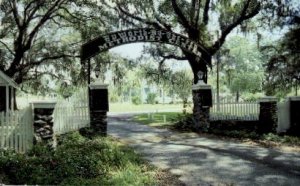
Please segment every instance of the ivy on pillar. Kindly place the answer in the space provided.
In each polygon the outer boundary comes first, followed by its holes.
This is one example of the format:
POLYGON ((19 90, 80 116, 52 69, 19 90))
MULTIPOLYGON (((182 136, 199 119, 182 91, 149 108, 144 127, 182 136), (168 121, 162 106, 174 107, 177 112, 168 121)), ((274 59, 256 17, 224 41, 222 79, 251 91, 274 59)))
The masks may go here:
POLYGON ((107 112, 109 111, 108 92, 108 86, 107 84, 95 83, 96 84, 91 84, 89 87, 90 112, 90 125, 93 132, 93 134, 106 136, 107 134, 107 112))
POLYGON ((209 123, 210 108, 212 105, 212 91, 211 86, 204 83, 203 78, 203 72, 199 71, 198 74, 199 81, 195 84, 192 87, 193 98, 194 106, 193 111, 193 115, 195 123, 195 129, 198 131, 207 131, 209 127, 210 121, 209 123))
POLYGON ((277 125, 278 121, 277 110, 277 99, 274 97, 264 97, 259 100, 260 109, 259 120, 259 124, 257 129, 259 133, 263 134, 266 133, 276 133, 277 125))

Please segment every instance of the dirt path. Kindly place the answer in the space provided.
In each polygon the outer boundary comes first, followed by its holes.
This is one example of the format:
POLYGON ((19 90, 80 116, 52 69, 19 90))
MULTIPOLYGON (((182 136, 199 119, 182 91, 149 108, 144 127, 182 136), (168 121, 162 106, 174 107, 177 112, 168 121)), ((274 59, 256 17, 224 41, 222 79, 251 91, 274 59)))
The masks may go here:
POLYGON ((146 159, 159 168, 169 169, 171 173, 181 176, 178 178, 188 185, 275 185, 300 185, 300 153, 285 153, 278 151, 257 146, 234 142, 230 142, 202 137, 192 133, 178 133, 163 129, 154 128, 128 121, 126 118, 110 117, 108 123, 108 133, 113 136, 118 138, 126 142, 145 155, 146 159))

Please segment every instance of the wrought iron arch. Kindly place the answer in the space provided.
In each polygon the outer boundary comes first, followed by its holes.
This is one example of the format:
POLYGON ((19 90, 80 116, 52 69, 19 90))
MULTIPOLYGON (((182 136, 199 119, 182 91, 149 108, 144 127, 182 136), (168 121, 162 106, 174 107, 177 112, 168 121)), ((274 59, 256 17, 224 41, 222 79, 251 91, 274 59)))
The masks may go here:
POLYGON ((137 29, 132 29, 114 32, 109 33, 96 38, 82 45, 81 50, 81 60, 83 61, 87 60, 100 53, 121 45, 132 43, 143 42, 156 42, 168 44, 180 47, 180 48, 197 56, 200 58, 201 56, 201 46, 196 43, 188 38, 182 35, 169 31, 150 28, 139 28, 137 29))

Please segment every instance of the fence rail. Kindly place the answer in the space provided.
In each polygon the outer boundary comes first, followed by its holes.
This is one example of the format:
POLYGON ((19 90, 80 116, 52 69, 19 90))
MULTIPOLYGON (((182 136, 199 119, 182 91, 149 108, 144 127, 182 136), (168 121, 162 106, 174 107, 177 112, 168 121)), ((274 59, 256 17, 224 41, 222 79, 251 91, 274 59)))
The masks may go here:
POLYGON ((88 101, 88 92, 87 88, 83 88, 76 91, 71 98, 62 100, 59 100, 56 104, 53 115, 54 121, 54 134, 63 134, 68 132, 77 130, 84 127, 88 127, 90 124, 89 110, 88 101))
POLYGON ((213 120, 258 120, 259 118, 259 104, 256 102, 245 102, 247 101, 239 102, 234 101, 236 100, 230 99, 221 99, 219 103, 219 105, 216 101, 216 99, 214 99, 213 107, 210 110, 210 119, 213 120))
POLYGON ((0 113, 0 148, 3 149, 12 149, 17 151, 18 152, 25 152, 31 148, 33 144, 33 125, 32 127, 33 119, 33 115, 31 107, 30 108, 29 106, 24 109, 19 111, 3 112, 0 113))

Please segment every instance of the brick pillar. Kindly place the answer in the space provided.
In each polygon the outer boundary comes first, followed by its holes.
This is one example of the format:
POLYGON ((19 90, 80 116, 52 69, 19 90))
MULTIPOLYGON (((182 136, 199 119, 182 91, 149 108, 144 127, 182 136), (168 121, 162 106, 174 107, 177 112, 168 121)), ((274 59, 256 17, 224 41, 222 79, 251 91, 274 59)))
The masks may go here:
POLYGON ((212 93, 211 86, 203 83, 198 83, 192 86, 193 100, 194 105, 193 110, 193 115, 195 122, 195 129, 198 131, 207 131, 209 127, 209 114, 210 108, 212 105, 212 93))
POLYGON ((32 101, 31 106, 33 110, 33 117, 34 121, 33 126, 34 138, 33 140, 34 144, 42 143, 42 142, 48 146, 51 147, 55 148, 57 144, 56 137, 53 130, 54 123, 53 118, 53 112, 55 108, 56 104, 56 102, 42 101, 38 101, 40 102, 33 102, 32 101))
POLYGON ((289 107, 290 113, 290 129, 288 131, 289 134, 300 136, 300 103, 300 97, 299 97, 293 96, 295 97, 290 97, 288 98, 290 102, 290 109, 289 107))
POLYGON ((92 84, 88 87, 90 87, 89 93, 90 115, 90 125, 92 129, 94 134, 99 134, 105 136, 107 135, 107 112, 109 111, 108 90, 108 85, 104 84, 92 84))
POLYGON ((276 133, 278 119, 277 106, 277 99, 274 97, 264 97, 259 100, 260 108, 259 120, 259 124, 257 129, 259 133, 263 134, 264 133, 276 133))

